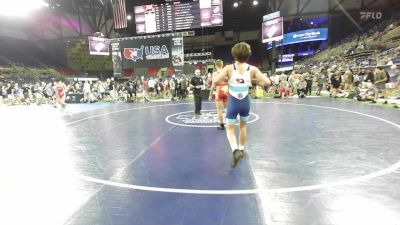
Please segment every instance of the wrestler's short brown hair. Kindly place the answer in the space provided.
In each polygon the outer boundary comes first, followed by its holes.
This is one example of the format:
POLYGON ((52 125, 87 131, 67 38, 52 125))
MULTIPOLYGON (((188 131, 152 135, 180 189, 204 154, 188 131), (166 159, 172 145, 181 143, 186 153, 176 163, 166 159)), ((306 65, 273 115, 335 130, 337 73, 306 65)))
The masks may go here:
POLYGON ((250 45, 244 42, 241 42, 234 45, 231 50, 231 53, 235 60, 239 62, 246 62, 251 55, 251 49, 250 45))

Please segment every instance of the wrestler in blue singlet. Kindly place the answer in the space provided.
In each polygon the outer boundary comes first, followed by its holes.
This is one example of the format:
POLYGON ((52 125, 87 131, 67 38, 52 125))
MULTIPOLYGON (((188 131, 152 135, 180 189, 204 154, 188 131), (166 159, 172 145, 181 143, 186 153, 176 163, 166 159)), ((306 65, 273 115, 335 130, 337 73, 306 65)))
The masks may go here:
POLYGON ((244 121, 247 122, 249 117, 250 108, 249 89, 251 86, 251 80, 250 73, 251 65, 246 64, 247 68, 244 74, 240 74, 239 70, 237 69, 235 64, 232 64, 234 71, 228 82, 229 90, 228 104, 227 108, 226 117, 226 124, 235 124, 237 121, 237 115, 241 116, 240 117, 240 121, 244 121))

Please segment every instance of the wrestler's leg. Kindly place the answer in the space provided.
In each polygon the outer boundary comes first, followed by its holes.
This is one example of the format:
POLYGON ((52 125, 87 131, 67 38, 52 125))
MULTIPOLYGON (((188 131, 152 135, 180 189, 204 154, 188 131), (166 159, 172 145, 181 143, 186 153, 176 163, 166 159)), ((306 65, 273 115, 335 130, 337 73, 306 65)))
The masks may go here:
POLYGON ((247 143, 247 120, 241 120, 240 123, 240 131, 239 146, 239 150, 244 150, 244 147, 247 143))
POLYGON ((64 109, 66 107, 66 103, 65 102, 66 97, 64 94, 63 96, 59 98, 59 102, 64 109))
POLYGON ((224 106, 224 102, 221 100, 216 100, 217 111, 218 115, 219 123, 220 126, 217 128, 222 130, 225 129, 224 126, 224 112, 223 114, 224 106))
POLYGON ((230 96, 228 99, 228 105, 226 115, 226 127, 227 137, 232 150, 233 151, 237 149, 238 149, 237 141, 235 133, 235 129, 237 121, 238 110, 237 109, 237 104, 234 104, 238 101, 234 99, 234 98, 230 96))

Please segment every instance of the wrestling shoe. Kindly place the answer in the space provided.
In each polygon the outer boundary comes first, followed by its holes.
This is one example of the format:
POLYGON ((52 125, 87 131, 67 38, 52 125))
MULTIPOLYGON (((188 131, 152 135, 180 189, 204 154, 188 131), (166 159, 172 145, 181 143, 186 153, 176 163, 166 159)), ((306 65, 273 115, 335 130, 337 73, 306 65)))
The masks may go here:
POLYGON ((231 167, 234 168, 236 167, 240 159, 243 158, 244 154, 243 155, 243 151, 236 149, 235 149, 233 153, 233 158, 231 163, 231 167))

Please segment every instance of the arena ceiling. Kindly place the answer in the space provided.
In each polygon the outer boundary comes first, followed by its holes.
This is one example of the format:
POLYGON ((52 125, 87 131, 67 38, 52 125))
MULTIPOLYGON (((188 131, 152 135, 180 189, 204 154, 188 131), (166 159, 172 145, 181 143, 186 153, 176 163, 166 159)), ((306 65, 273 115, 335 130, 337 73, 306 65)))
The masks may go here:
MULTIPOLYGON (((362 10, 373 10, 375 11, 382 10, 400 2, 397 0, 258 0, 258 5, 253 7, 253 0, 224 0, 224 27, 210 28, 195 32, 203 34, 203 32, 210 33, 223 30, 252 30, 259 29, 263 15, 279 10, 285 18, 324 16, 332 14, 350 11, 357 13, 362 10), (234 2, 238 3, 239 7, 233 7, 234 2)), ((108 20, 112 20, 111 0, 46 0, 49 4, 57 10, 76 15, 79 13, 86 22, 95 30, 108 20)), ((157 4, 173 1, 171 0, 126 0, 127 14, 133 16, 134 5, 157 4)), ((123 36, 136 36, 134 25, 134 17, 128 24, 129 28, 115 31, 123 36)), ((190 1, 194 0, 181 0, 181 2, 190 1)), ((109 27, 110 33, 113 28, 109 27)))

